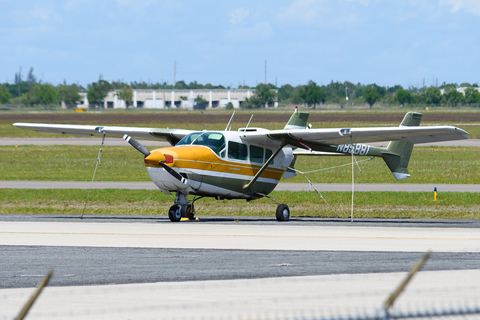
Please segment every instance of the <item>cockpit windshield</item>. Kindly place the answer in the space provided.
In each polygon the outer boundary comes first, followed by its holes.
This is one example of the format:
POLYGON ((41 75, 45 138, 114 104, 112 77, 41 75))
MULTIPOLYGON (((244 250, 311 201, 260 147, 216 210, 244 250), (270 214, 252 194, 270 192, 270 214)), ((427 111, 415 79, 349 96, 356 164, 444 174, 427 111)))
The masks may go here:
POLYGON ((210 132, 204 131, 206 132, 196 132, 189 134, 179 141, 175 146, 186 145, 199 145, 206 146, 210 148, 218 155, 220 155, 220 152, 226 147, 225 140, 223 134, 216 132, 210 132))

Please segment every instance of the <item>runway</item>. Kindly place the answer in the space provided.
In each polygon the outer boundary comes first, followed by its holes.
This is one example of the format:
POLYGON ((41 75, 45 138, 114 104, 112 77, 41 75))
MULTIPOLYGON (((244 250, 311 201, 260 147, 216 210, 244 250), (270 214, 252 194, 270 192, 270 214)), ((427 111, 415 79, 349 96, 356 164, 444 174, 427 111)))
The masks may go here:
POLYGON ((433 250, 432 257, 397 306, 405 309, 412 301, 423 301, 424 305, 432 301, 462 301, 479 296, 480 280, 480 223, 475 220, 414 220, 410 221, 373 219, 357 220, 353 224, 344 219, 294 219, 287 223, 252 217, 236 221, 228 217, 209 217, 199 221, 172 223, 164 216, 88 216, 82 220, 77 216, 45 215, 0 215, 0 318, 11 319, 21 304, 31 293, 31 289, 51 267, 55 269, 55 276, 30 315, 35 319, 68 318, 111 319, 190 318, 194 319, 217 318, 243 319, 341 314, 352 312, 352 307, 371 312, 385 299, 423 252, 433 250))
MULTIPOLYGON (((0 181, 0 188, 49 189, 88 189, 91 185, 93 189, 136 189, 157 190, 158 188, 151 182, 107 182, 95 181, 92 185, 91 182, 71 181, 0 181)), ((355 184, 354 188, 357 192, 380 191, 415 192, 432 192, 436 187, 439 192, 480 192, 480 184, 418 184, 393 183, 389 184, 355 184)), ((351 191, 352 186, 348 183, 313 183, 314 187, 320 192, 331 191, 351 191)), ((314 191, 311 185, 307 183, 279 183, 274 191, 314 191)))

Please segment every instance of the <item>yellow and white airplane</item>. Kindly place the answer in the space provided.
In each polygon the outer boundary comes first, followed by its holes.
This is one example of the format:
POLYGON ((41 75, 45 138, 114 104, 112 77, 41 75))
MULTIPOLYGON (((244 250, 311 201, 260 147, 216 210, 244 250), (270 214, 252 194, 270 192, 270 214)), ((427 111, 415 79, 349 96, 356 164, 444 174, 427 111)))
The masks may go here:
MULTIPOLYGON (((249 127, 241 128, 237 131, 192 131, 188 130, 132 127, 46 124, 32 123, 14 123, 15 127, 55 133, 117 136, 122 135, 126 141, 143 154, 146 169, 155 185, 166 194, 176 193, 174 204, 169 210, 170 221, 178 222, 183 217, 195 219, 194 202, 203 197, 213 197, 219 200, 228 199, 244 199, 248 201, 267 196, 276 186, 282 177, 286 179, 296 175, 293 167, 297 156, 308 155, 354 155, 382 157, 397 180, 409 178, 407 167, 414 144, 442 141, 467 139, 468 132, 452 126, 419 126, 422 114, 408 111, 399 127, 377 127, 312 129, 307 124, 309 114, 296 110, 283 130, 271 130, 249 127), (132 137, 141 138, 151 138, 166 139, 172 146, 157 149, 150 151, 132 137), (368 146, 365 142, 391 141, 387 148, 368 146), (189 195, 195 196, 192 201, 187 200, 189 195)), ((289 221, 290 213, 288 205, 277 203, 276 217, 278 221, 289 221)))

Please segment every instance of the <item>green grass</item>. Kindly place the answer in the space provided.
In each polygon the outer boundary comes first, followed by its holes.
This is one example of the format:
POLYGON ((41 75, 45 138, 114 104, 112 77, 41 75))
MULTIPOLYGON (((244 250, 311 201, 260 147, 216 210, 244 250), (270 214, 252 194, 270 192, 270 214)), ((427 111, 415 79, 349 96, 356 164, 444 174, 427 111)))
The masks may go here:
MULTIPOLYGON (((461 193, 447 192, 438 194, 438 201, 433 201, 433 192, 356 192, 355 197, 355 217, 372 218, 394 218, 479 219, 480 199, 476 193, 461 193)), ((2 189, 0 193, 0 214, 25 213, 66 214, 81 214, 88 190, 80 189, 71 189, 67 191, 59 189, 2 189)), ((172 204, 175 198, 154 190, 95 189, 91 191, 90 198, 85 214, 120 215, 166 215, 168 209, 172 204)), ((289 205, 292 216, 325 217, 350 217, 351 192, 324 192, 323 196, 333 207, 336 214, 313 192, 291 192, 283 191, 270 194, 275 198, 289 205)), ((219 201, 209 198, 200 200, 195 203, 197 215, 220 215, 237 217, 246 216, 275 216, 275 203, 265 198, 247 203, 243 200, 219 201)))
MULTIPOLYGON (((362 172, 360 172, 355 164, 355 183, 429 183, 466 184, 476 184, 480 183, 480 161, 478 148, 472 147, 415 147, 410 160, 409 167, 410 178, 396 182, 392 174, 384 162, 380 157, 373 160, 359 163, 362 172)), ((295 168, 304 172, 316 170, 323 168, 330 168, 345 164, 351 163, 351 157, 313 157, 306 156, 298 158, 295 168)), ((351 165, 308 174, 307 176, 312 182, 335 183, 346 183, 351 182, 351 165)), ((305 178, 300 175, 288 180, 288 182, 306 182, 305 178)), ((369 159, 365 157, 358 157, 357 161, 369 159)))
MULTIPOLYGON (((0 147, 0 164, 1 180, 41 180, 64 181, 90 181, 95 167, 99 147, 89 146, 18 146, 0 147)), ((95 181, 150 181, 143 162, 143 156, 131 146, 107 146, 103 149, 101 164, 98 168, 95 181)))
MULTIPOLYGON (((0 146, 0 180, 91 181, 98 153, 98 146, 0 146)), ((434 183, 475 184, 480 183, 480 162, 478 148, 470 147, 415 147, 412 156, 409 167, 411 177, 397 183, 434 183)), ((95 181, 151 181, 145 169, 142 155, 130 146, 106 146, 103 150, 101 162, 95 177, 95 181)), ((392 183, 396 181, 382 159, 377 157, 375 160, 360 163, 361 173, 355 168, 355 183, 392 183)), ((295 168, 304 172, 337 166, 350 163, 350 157, 315 157, 305 156, 298 158, 295 168)), ((351 182, 351 165, 322 171, 306 175, 313 183, 346 183, 351 182)), ((303 176, 299 176, 286 180, 286 182, 307 182, 303 176)), ((366 159, 359 156, 358 160, 366 159)))

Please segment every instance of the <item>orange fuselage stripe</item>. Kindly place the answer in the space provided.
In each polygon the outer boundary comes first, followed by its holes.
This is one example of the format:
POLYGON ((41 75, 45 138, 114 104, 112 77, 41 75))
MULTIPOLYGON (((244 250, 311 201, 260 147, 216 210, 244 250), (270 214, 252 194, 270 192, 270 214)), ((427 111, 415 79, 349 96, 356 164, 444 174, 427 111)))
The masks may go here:
MULTIPOLYGON (((261 164, 255 165, 233 161, 224 160, 218 157, 210 148, 203 146, 180 146, 176 147, 169 147, 152 150, 152 153, 156 151, 173 156, 174 160, 173 164, 168 164, 169 166, 187 169, 205 170, 215 172, 221 172, 251 176, 255 175, 261 167, 261 164)), ((260 175, 265 178, 280 180, 285 171, 285 170, 269 167, 260 175)), ((151 167, 154 165, 146 163, 146 166, 151 167)))

